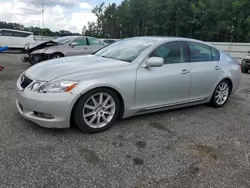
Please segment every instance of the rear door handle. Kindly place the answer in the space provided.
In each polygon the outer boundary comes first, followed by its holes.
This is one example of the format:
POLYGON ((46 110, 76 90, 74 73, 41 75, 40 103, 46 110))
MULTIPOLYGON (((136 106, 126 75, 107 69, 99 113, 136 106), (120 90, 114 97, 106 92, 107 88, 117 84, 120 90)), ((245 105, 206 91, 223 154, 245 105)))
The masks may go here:
POLYGON ((221 68, 219 66, 215 66, 215 70, 220 70, 221 68))
POLYGON ((185 69, 184 68, 181 72, 181 74, 189 74, 190 73, 189 70, 185 69))

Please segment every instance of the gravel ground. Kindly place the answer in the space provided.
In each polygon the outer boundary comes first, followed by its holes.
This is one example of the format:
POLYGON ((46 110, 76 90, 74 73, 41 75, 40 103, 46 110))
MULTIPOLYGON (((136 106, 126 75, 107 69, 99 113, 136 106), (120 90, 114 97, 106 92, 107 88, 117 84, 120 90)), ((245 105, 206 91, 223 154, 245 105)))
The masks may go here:
POLYGON ((64 129, 48 129, 42 128, 22 118, 15 107, 15 82, 18 77, 28 66, 20 63, 18 55, 0 54, 0 64, 6 68, 0 74, 0 168, 0 187, 25 187, 48 187, 55 188, 88 187, 92 188, 97 187, 145 188, 149 187, 156 188, 160 187, 203 188, 211 187, 216 188, 250 188, 250 182, 250 136, 250 75, 243 74, 241 85, 237 93, 231 97, 226 106, 218 110, 204 105, 177 110, 140 116, 118 121, 112 128, 105 132, 93 135, 83 134, 78 128, 64 129))

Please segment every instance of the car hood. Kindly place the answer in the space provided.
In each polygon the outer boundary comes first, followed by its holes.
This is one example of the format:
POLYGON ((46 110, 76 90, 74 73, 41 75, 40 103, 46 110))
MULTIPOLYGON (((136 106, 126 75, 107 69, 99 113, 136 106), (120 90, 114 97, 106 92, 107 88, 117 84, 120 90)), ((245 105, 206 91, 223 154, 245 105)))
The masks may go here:
POLYGON ((92 55, 86 55, 84 56, 77 56, 54 59, 42 62, 35 65, 26 70, 25 75, 33 79, 43 81, 48 81, 64 76, 78 72, 84 71, 97 70, 102 69, 106 67, 110 67, 128 65, 128 62, 100 57, 92 55))
POLYGON ((45 41, 41 42, 42 41, 34 43, 29 43, 25 45, 24 49, 28 52, 30 53, 34 51, 41 50, 41 49, 43 50, 49 47, 58 46, 59 44, 53 41, 47 41, 43 42, 45 41))

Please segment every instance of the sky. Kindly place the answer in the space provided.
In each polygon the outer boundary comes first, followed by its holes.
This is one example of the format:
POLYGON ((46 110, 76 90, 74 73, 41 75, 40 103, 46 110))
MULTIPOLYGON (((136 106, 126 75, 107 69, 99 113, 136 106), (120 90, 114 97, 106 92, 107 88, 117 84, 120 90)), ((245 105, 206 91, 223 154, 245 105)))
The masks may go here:
MULTIPOLYGON (((84 25, 86 25, 90 21, 96 21, 96 17, 91 11, 96 5, 102 2, 106 2, 104 4, 113 3, 119 4, 122 0, 43 0, 44 3, 44 27, 49 28, 53 31, 62 30, 62 29, 71 31, 72 32, 81 32, 84 25)), ((42 0, 0 0, 0 21, 14 22, 23 24, 25 26, 38 26, 42 27, 41 4, 42 0)))

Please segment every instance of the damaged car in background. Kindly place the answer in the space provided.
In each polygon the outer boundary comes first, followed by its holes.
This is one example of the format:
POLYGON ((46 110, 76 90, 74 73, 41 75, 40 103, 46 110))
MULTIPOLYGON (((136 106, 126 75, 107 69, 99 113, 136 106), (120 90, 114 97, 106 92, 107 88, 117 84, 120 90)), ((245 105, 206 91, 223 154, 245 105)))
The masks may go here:
POLYGON ((64 57, 68 56, 83 55, 87 55, 92 53, 102 48, 108 44, 98 39, 93 37, 83 36, 67 36, 65 37, 60 37, 54 40, 38 43, 34 43, 26 44, 24 48, 24 53, 22 57, 21 61, 25 63, 29 63, 33 65, 46 60, 64 57))

